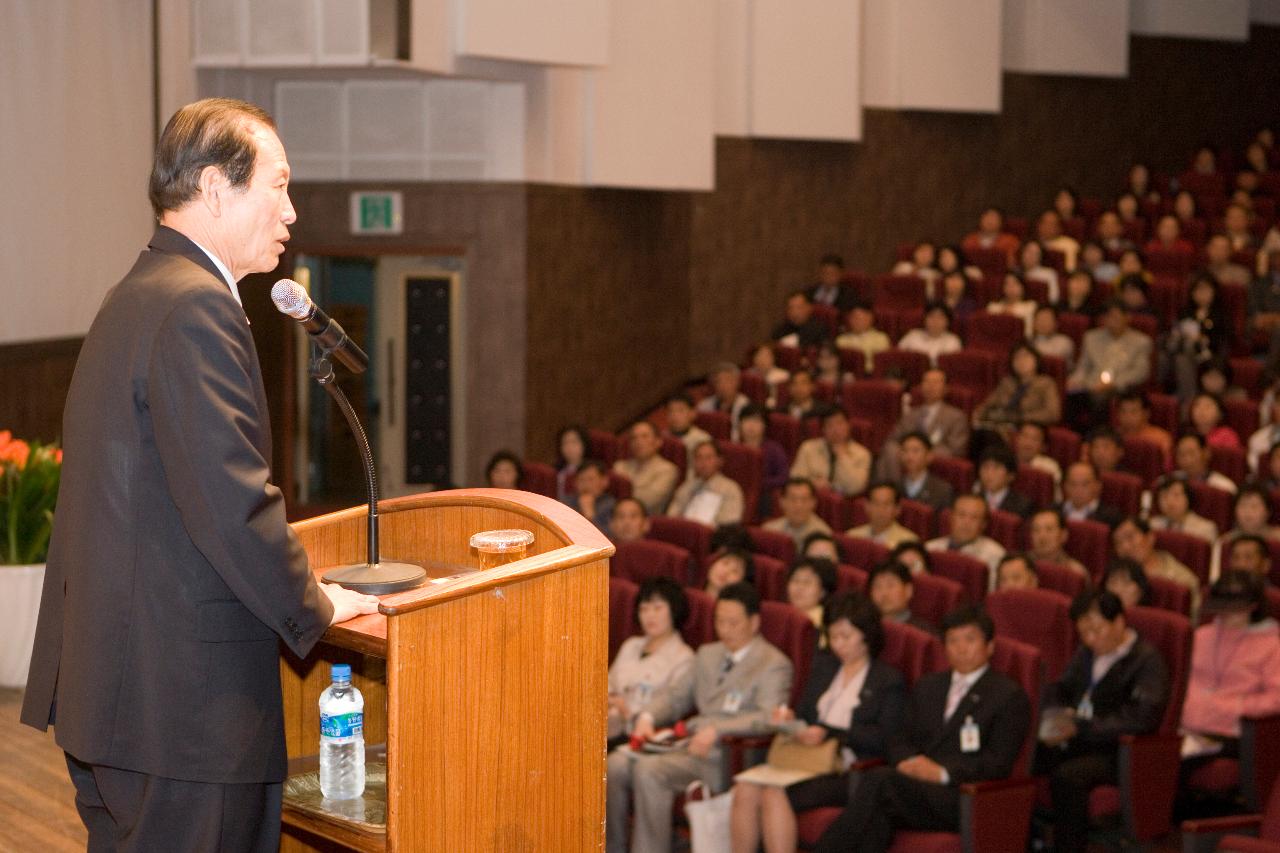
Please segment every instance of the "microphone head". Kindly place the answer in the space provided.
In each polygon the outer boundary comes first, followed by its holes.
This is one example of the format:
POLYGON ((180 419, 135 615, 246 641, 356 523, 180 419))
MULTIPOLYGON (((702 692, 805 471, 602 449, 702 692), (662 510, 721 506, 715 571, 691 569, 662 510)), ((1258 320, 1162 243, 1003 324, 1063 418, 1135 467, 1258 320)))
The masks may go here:
POLYGON ((271 297, 273 302, 279 311, 298 320, 305 320, 310 312, 312 303, 306 290, 298 283, 290 279, 285 278, 278 281, 272 286, 271 297))

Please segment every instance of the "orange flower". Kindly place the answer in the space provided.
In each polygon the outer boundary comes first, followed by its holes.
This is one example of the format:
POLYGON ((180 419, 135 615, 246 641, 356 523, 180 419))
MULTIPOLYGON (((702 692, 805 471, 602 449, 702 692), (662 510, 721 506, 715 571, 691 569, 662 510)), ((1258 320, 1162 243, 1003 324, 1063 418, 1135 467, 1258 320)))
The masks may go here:
POLYGON ((7 430, 0 431, 0 451, 3 451, 7 445, 11 442, 12 436, 11 431, 7 430))
POLYGON ((61 465, 63 461, 63 450, 59 448, 54 451, 54 459, 57 464, 61 465))
POLYGON ((13 440, 4 445, 0 445, 0 462, 12 462, 16 468, 20 470, 25 467, 30 451, 29 445, 25 441, 19 440, 13 440))

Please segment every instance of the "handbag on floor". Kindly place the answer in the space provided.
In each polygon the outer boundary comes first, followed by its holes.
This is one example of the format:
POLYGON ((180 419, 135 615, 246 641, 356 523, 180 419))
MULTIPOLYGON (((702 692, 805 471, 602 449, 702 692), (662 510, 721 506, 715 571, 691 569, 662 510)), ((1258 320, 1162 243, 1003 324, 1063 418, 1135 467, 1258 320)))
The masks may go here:
POLYGON ((687 788, 684 808, 690 827, 692 853, 731 853, 730 816, 732 805, 732 790, 713 796, 703 781, 693 781, 687 788))

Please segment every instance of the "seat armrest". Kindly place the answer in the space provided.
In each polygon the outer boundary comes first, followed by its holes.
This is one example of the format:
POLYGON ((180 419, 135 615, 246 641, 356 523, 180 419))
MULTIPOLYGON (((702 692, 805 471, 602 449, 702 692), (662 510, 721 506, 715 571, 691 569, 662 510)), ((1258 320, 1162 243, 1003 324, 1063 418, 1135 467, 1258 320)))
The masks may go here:
POLYGON ((1027 776, 962 784, 959 788, 961 799, 960 835, 963 853, 1023 853, 1027 848, 1028 834, 1036 797, 1036 782, 1027 776))
POLYGON ((1267 716, 1242 718, 1239 757, 1241 794, 1247 807, 1260 812, 1265 807, 1272 785, 1280 772, 1280 714, 1267 716))
POLYGON ((1164 835, 1170 828, 1173 804, 1177 789, 1181 759, 1181 738, 1176 734, 1152 734, 1148 735, 1125 735, 1120 738, 1118 757, 1118 771, 1123 817, 1126 829, 1137 842, 1143 843, 1164 835))

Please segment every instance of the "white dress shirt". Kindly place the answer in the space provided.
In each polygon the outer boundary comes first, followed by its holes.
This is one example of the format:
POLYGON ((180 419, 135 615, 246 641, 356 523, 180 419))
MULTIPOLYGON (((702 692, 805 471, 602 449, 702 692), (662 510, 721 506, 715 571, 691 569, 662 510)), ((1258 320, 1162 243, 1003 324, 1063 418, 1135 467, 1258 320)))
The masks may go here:
POLYGON ((219 270, 228 286, 233 297, 243 309, 243 304, 238 289, 237 283, 231 274, 229 269, 215 254, 205 247, 194 240, 190 240, 206 254, 219 270))

